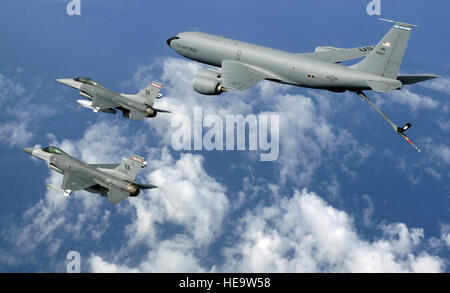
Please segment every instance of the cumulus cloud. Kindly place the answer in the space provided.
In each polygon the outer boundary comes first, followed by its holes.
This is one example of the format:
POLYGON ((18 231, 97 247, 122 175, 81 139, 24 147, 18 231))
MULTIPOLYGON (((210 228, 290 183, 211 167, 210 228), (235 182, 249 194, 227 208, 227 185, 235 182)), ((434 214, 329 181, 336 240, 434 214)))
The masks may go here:
POLYGON ((366 194, 362 196, 364 197, 363 198, 367 203, 368 207, 367 208, 363 210, 363 223, 365 226, 369 226, 372 225, 372 220, 375 208, 374 209, 374 204, 370 196, 366 194))
POLYGON ((436 164, 441 165, 446 165, 450 164, 450 147, 445 144, 441 143, 436 143, 431 140, 432 139, 427 139, 425 145, 426 150, 429 152, 430 156, 429 156, 432 161, 436 162, 436 164))
POLYGON ((0 106, 3 106, 3 104, 8 102, 11 100, 15 100, 25 94, 25 90, 22 86, 21 84, 17 83, 14 79, 6 77, 5 75, 1 74, 0 75, 0 106))
POLYGON ((234 246, 226 249, 227 264, 223 267, 225 271, 255 272, 422 272, 439 272, 445 268, 445 261, 420 250, 419 246, 424 236, 422 229, 409 229, 403 224, 389 224, 381 227, 383 234, 381 238, 370 241, 364 240, 358 235, 351 217, 343 211, 338 210, 329 205, 320 197, 314 193, 304 190, 295 192, 292 198, 283 197, 278 203, 249 212, 240 222, 235 234, 239 242, 234 246))
POLYGON ((296 182, 299 186, 307 184, 311 181, 316 170, 328 159, 336 156, 338 152, 345 152, 340 154, 343 164, 346 159, 355 163, 362 163, 370 154, 372 150, 368 145, 362 145, 357 142, 348 130, 344 129, 337 129, 329 122, 325 116, 319 115, 318 111, 311 98, 299 95, 284 94, 277 96, 277 110, 281 113, 280 124, 280 141, 281 147, 279 163, 280 163, 280 177, 284 183, 289 179, 296 182))
POLYGON ((45 105, 41 102, 35 104, 35 98, 41 89, 41 84, 38 82, 26 88, 17 80, 21 77, 18 69, 19 76, 10 77, 0 74, 0 105, 3 121, 0 119, 0 143, 9 147, 24 146, 31 141, 34 136, 34 131, 38 122, 53 115, 55 111, 51 106, 45 105))
MULTIPOLYGON (((144 248, 149 252, 138 258, 139 262, 136 266, 140 271, 151 272, 180 272, 187 271, 194 272, 205 271, 199 264, 198 256, 220 235, 223 222, 229 211, 229 202, 225 193, 226 189, 213 178, 207 174, 203 167, 203 157, 199 155, 182 154, 179 160, 175 160, 166 149, 159 151, 153 150, 152 160, 153 171, 145 175, 146 181, 156 184, 159 188, 148 194, 142 194, 139 201, 130 201, 130 212, 133 216, 132 223, 126 227, 126 233, 127 239, 120 252, 114 257, 128 259, 130 250, 144 248), (163 237, 161 235, 164 225, 174 226, 178 232, 169 233, 170 235, 163 237), (155 159, 155 152, 159 154, 160 159, 155 159)), ((92 272, 100 272, 102 267, 98 265, 107 263, 100 255, 93 255, 90 260, 92 272)))
POLYGON ((10 123, 8 122, 0 126, 0 142, 11 147, 13 147, 17 145, 20 146, 27 144, 33 137, 33 134, 27 129, 27 125, 25 122, 15 123, 10 123))
POLYGON ((445 225, 441 225, 441 239, 445 244, 446 246, 450 248, 450 225, 448 224, 443 224, 445 225))
POLYGON ((422 83, 419 84, 423 86, 423 87, 431 89, 437 91, 445 93, 450 94, 450 77, 439 77, 439 78, 429 81, 422 83))
POLYGON ((412 111, 416 111, 419 109, 434 109, 439 106, 439 102, 431 98, 426 96, 422 96, 412 92, 406 89, 403 89, 399 91, 393 91, 389 96, 389 102, 393 103, 397 103, 408 106, 412 111))
POLYGON ((152 161, 153 171, 145 176, 147 181, 156 184, 159 188, 153 191, 151 197, 143 196, 140 201, 134 201, 130 204, 135 208, 136 218, 131 225, 127 227, 127 233, 130 237, 129 243, 134 244, 141 241, 151 243, 156 234, 157 223, 169 222, 183 226, 195 242, 204 244, 210 242, 219 232, 222 222, 229 208, 229 203, 225 193, 226 189, 213 178, 207 174, 203 167, 204 158, 200 155, 182 154, 179 160, 174 160, 167 150, 163 149, 160 155, 161 159, 152 161))
POLYGON ((352 217, 345 212, 331 206, 315 193, 305 190, 295 191, 293 197, 277 196, 278 200, 271 204, 250 210, 237 220, 231 235, 233 241, 222 242, 218 249, 216 245, 215 253, 224 253, 224 262, 211 265, 201 265, 209 256, 198 252, 192 237, 178 234, 172 238, 155 242, 147 247, 148 251, 135 265, 128 265, 117 259, 108 261, 98 255, 92 255, 89 260, 91 270, 95 272, 129 272, 133 271, 146 272, 315 272, 442 272, 445 268, 445 260, 421 250, 424 234, 423 229, 409 228, 402 223, 384 224, 379 227, 383 235, 370 241, 363 238, 356 230, 352 217))

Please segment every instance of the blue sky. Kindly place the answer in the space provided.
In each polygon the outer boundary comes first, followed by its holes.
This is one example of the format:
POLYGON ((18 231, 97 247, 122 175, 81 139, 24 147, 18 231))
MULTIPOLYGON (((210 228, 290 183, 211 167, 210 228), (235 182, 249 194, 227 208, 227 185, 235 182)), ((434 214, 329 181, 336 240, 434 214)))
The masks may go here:
POLYGON ((71 250, 80 251, 82 271, 143 271, 154 272, 245 271, 293 272, 340 271, 448 271, 450 236, 449 198, 450 132, 449 115, 450 69, 447 13, 450 7, 449 1, 382 1, 382 17, 420 25, 412 33, 401 68, 401 73, 435 73, 439 79, 404 88, 392 94, 368 93, 396 123, 413 123, 407 135, 424 150, 419 154, 390 130, 386 123, 359 97, 348 93, 340 94, 262 83, 245 92, 203 97, 192 90, 192 79, 196 70, 205 66, 184 59, 166 46, 165 40, 181 31, 202 31, 293 52, 309 52, 319 45, 350 47, 375 44, 391 26, 366 13, 367 1, 223 1, 120 1, 82 0, 81 16, 67 16, 66 11, 67 0, 29 1, 5 0, 0 10, 0 136, 2 192, 0 208, 0 272, 65 272, 65 255, 71 250), (76 106, 78 93, 57 83, 54 79, 86 75, 117 91, 135 93, 153 80, 164 81, 163 99, 158 101, 161 106, 191 116, 193 107, 202 106, 206 114, 256 114, 268 111, 280 114, 280 156, 276 162, 263 162, 251 151, 206 151, 178 152, 171 148, 171 115, 143 121, 124 120, 118 115, 96 114, 76 106), (116 162, 132 153, 144 155, 151 164, 139 175, 139 181, 157 184, 160 188, 113 206, 95 195, 81 192, 66 200, 61 194, 45 190, 45 184, 60 185, 61 177, 51 172, 43 162, 31 159, 21 148, 37 145, 56 144, 75 156, 92 163, 116 162))

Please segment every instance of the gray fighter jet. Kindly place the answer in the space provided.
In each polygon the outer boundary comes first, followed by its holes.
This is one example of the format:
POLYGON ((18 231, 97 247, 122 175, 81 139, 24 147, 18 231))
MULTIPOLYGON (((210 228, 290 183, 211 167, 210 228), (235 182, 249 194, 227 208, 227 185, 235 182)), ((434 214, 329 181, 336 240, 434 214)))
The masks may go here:
POLYGON ((33 156, 46 161, 51 169, 64 175, 61 188, 46 186, 50 189, 62 192, 67 198, 73 191, 84 190, 94 193, 98 193, 102 196, 107 197, 110 203, 116 204, 129 197, 135 197, 139 195, 141 189, 152 189, 158 187, 151 184, 141 184, 134 181, 139 170, 147 165, 145 159, 137 155, 133 155, 119 164, 87 164, 69 155, 59 148, 52 146, 41 148, 37 147, 31 148, 25 148, 24 151, 33 156))
POLYGON ((170 113, 170 111, 153 108, 154 100, 163 97, 159 92, 162 88, 163 84, 156 82, 151 82, 147 87, 136 94, 122 94, 116 93, 108 89, 98 82, 86 77, 78 77, 73 79, 57 79, 57 81, 63 84, 74 88, 80 90, 80 95, 90 100, 77 100, 77 101, 81 107, 89 108, 95 112, 104 112, 106 113, 115 114, 117 109, 122 111, 123 117, 135 120, 139 120, 145 117, 155 117, 158 112, 170 113))
POLYGON ((370 104, 392 127, 394 131, 402 136, 420 152, 420 149, 409 140, 404 133, 412 124, 406 123, 402 128, 396 125, 364 94, 363 90, 373 90, 378 92, 387 93, 399 89, 404 85, 412 84, 435 78, 434 74, 397 75, 410 35, 411 29, 418 26, 410 24, 381 19, 395 24, 376 46, 368 46, 346 49, 328 46, 315 48, 315 52, 296 54, 213 35, 197 32, 183 32, 167 40, 167 44, 178 53, 187 58, 212 66, 221 67, 221 71, 213 69, 201 69, 196 72, 193 84, 194 91, 207 95, 218 95, 229 90, 244 90, 263 80, 310 88, 323 89, 335 92, 353 91, 370 104), (343 66, 340 62, 363 57, 361 61, 351 66, 343 66))

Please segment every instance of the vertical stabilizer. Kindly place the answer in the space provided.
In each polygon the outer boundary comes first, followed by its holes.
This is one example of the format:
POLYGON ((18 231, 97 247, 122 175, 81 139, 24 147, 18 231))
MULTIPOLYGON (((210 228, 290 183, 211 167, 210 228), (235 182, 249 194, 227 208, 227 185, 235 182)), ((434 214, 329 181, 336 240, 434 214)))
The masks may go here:
POLYGON ((164 85, 158 82, 151 82, 148 86, 140 91, 137 95, 138 95, 145 98, 146 102, 147 105, 152 106, 156 98, 160 98, 162 95, 159 94, 159 93, 163 86, 164 85))
POLYGON ((141 168, 142 168, 146 167, 147 163, 143 157, 136 155, 132 155, 132 156, 124 161, 114 169, 114 172, 120 177, 130 182, 134 182, 137 174, 141 168))
POLYGON ((395 22, 390 20, 382 19, 381 20, 394 23, 394 25, 375 47, 368 56, 358 63, 350 67, 356 70, 369 73, 387 78, 396 79, 410 35, 411 29, 418 26, 400 22, 395 22))

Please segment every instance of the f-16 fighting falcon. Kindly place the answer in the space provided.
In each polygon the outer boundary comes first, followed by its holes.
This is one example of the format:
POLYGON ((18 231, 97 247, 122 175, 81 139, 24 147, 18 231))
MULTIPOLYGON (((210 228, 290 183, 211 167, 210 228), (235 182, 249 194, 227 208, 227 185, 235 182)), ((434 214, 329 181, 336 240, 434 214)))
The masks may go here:
POLYGON ((404 85, 408 85, 436 78, 436 75, 430 74, 398 75, 399 68, 412 30, 416 25, 384 19, 380 19, 394 24, 387 34, 381 39, 377 45, 346 49, 328 46, 316 47, 315 52, 296 54, 199 32, 183 32, 167 40, 167 44, 178 53, 187 58, 212 66, 221 67, 221 71, 212 69, 201 69, 196 72, 193 84, 194 91, 207 95, 218 95, 229 90, 243 90, 252 86, 261 80, 265 80, 309 88, 322 89, 337 92, 352 91, 360 96, 388 122, 395 132, 401 135, 420 153, 420 149, 403 133, 412 125, 407 122, 402 128, 396 125, 366 96, 363 90, 372 90, 385 93, 400 89, 404 85), (340 62, 363 57, 361 61, 351 66, 343 66, 340 62))
POLYGON ((63 84, 80 90, 80 95, 90 100, 77 100, 80 106, 91 109, 95 112, 104 112, 112 114, 115 114, 117 109, 122 111, 123 117, 135 120, 139 120, 145 117, 155 117, 158 112, 170 113, 170 111, 153 108, 154 100, 163 97, 159 92, 162 88, 163 84, 156 82, 151 82, 148 87, 147 87, 136 94, 122 94, 116 93, 108 89, 98 82, 86 77, 79 77, 72 79, 57 79, 57 81, 63 84))
POLYGON ((25 148, 24 151, 33 156, 46 161, 51 169, 64 175, 61 187, 59 188, 48 186, 47 187, 64 193, 67 198, 73 191, 84 190, 94 193, 98 193, 107 198, 110 203, 116 204, 129 197, 135 197, 139 195, 141 189, 152 189, 158 187, 151 184, 141 184, 135 182, 135 178, 139 170, 147 165, 144 158, 137 155, 133 155, 120 164, 87 164, 69 155, 59 148, 52 146, 42 148, 37 147, 31 148, 25 148))

